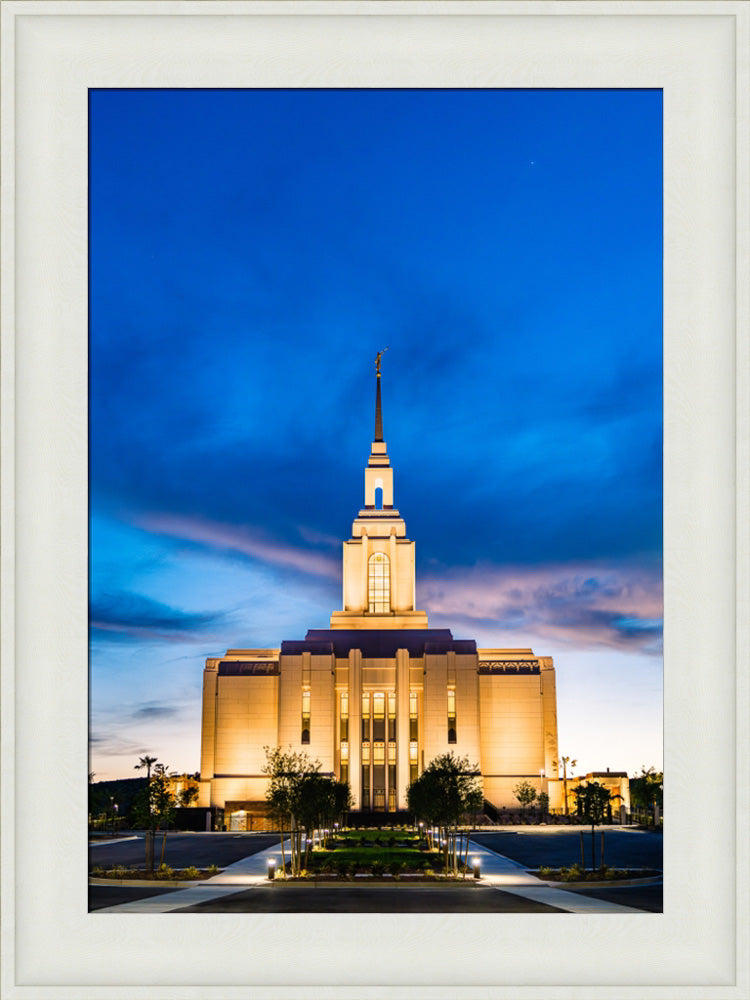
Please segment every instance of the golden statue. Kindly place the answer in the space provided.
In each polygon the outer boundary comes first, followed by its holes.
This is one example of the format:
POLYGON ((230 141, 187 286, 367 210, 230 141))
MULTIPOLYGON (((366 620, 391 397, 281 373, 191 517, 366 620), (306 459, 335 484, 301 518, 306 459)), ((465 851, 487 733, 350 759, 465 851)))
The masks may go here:
POLYGON ((378 352, 376 359, 376 372, 379 377, 381 373, 381 361, 383 354, 390 348, 386 347, 385 349, 378 352))

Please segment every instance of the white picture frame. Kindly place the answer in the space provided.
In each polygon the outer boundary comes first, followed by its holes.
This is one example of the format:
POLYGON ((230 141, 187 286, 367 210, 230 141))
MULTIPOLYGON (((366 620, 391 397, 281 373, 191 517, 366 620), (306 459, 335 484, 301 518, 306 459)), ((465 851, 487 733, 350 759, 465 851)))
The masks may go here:
POLYGON ((410 998, 732 998, 750 996, 748 970, 748 467, 748 72, 750 8, 739 2, 282 2, 9 2, 2 3, 3 160, 2 443, 3 998, 51 998, 410 998), (665 913, 574 917, 561 922, 559 915, 229 915, 154 916, 87 913, 86 798, 87 744, 87 90, 92 87, 188 87, 196 86, 656 87, 664 90, 665 213, 665 913))

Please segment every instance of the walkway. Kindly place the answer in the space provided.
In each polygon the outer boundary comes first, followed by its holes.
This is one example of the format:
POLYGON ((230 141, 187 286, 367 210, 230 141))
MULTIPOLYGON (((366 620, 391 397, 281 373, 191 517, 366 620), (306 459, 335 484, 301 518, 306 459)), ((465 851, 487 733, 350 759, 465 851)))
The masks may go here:
POLYGON ((500 890, 522 896, 530 900, 548 904, 570 913, 642 913, 645 911, 600 899, 584 896, 549 885, 538 878, 528 873, 525 868, 516 862, 470 840, 469 859, 479 858, 482 882, 500 890))
MULTIPOLYGON (((163 913, 177 910, 183 907, 215 899, 248 889, 267 881, 268 860, 271 856, 280 864, 280 846, 278 845, 256 853, 225 867, 222 872, 198 884, 167 894, 116 905, 99 909, 96 913, 118 912, 163 913)), ((287 841, 284 846, 288 856, 291 842, 287 841)))
MULTIPOLYGON (((470 840, 469 858, 479 858, 482 884, 491 888, 514 894, 571 913, 597 914, 604 913, 644 913, 642 910, 582 895, 551 886, 530 874, 518 863, 470 840)), ((219 874, 201 883, 163 895, 133 901, 99 909, 96 913, 118 912, 163 913, 179 910, 185 907, 225 897, 267 883, 268 858, 272 857, 280 864, 280 849, 278 844, 228 866, 219 874)), ((284 845, 288 856, 290 841, 284 845)))

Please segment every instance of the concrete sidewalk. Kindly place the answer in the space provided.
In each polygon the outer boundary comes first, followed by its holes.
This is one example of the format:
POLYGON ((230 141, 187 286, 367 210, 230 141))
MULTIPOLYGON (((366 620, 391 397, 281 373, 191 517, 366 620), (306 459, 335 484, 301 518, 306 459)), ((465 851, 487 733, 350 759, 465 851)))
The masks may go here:
MULTIPOLYGON (((522 865, 470 840, 469 845, 469 860, 476 857, 480 863, 482 885, 514 894, 535 902, 544 903, 570 913, 600 914, 605 913, 644 913, 642 910, 571 892, 552 886, 527 872, 522 865)), ((99 909, 95 913, 124 912, 153 913, 166 913, 247 890, 267 883, 268 859, 274 857, 278 868, 281 864, 281 850, 278 844, 229 865, 219 874, 201 883, 171 893, 133 901, 99 909)), ((286 841, 284 847, 287 859, 290 851, 290 841, 286 841)))
POLYGON ((475 858, 479 860, 482 882, 502 891, 512 893, 537 902, 545 903, 571 913, 643 913, 643 910, 614 903, 601 899, 581 895, 552 886, 528 872, 518 863, 470 840, 469 845, 469 860, 475 858))
MULTIPOLYGON (((272 856, 280 867, 281 853, 280 843, 273 847, 256 853, 225 867, 221 873, 196 885, 164 895, 133 901, 99 909, 94 913, 125 912, 152 913, 165 913, 246 890, 267 882, 268 860, 272 856)), ((288 859, 291 842, 286 840, 284 847, 288 859)))

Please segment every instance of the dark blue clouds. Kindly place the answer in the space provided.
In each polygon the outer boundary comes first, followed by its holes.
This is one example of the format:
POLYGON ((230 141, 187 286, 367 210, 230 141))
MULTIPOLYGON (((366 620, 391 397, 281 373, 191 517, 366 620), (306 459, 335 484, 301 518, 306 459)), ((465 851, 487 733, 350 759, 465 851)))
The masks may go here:
POLYGON ((359 472, 371 433, 371 359, 376 346, 392 345, 386 364, 386 432, 397 467, 399 500, 428 552, 443 563, 466 562, 482 545, 490 558, 519 560, 611 555, 660 545, 660 105, 657 93, 455 92, 310 92, 101 92, 92 96, 92 462, 94 495, 121 510, 175 513, 231 523, 261 525, 282 542, 294 541, 303 499, 314 482, 316 504, 305 512, 310 530, 341 537, 359 499, 359 472), (441 501, 453 505, 459 495, 467 510, 460 534, 441 530, 441 501))
POLYGON ((159 637, 172 640, 185 639, 194 640, 196 635, 205 634, 208 628, 221 622, 224 616, 216 613, 189 613, 154 600, 141 594, 129 593, 105 594, 92 596, 89 612, 92 638, 107 639, 111 641, 141 641, 145 638, 159 637))
POLYGON ((662 506, 661 441, 661 94, 656 91, 134 91, 91 93, 90 439, 94 677, 105 663, 120 678, 141 676, 140 660, 156 662, 162 648, 170 680, 198 667, 169 659, 175 647, 220 653, 222 643, 268 644, 319 625, 338 602, 339 545, 362 501, 362 470, 373 434, 374 351, 389 344, 383 367, 384 430, 395 472, 395 499, 417 544, 417 581, 430 611, 458 624, 630 650, 651 651, 658 645, 662 506), (611 569, 620 588, 643 584, 639 600, 587 589, 586 579, 603 580, 611 569))

